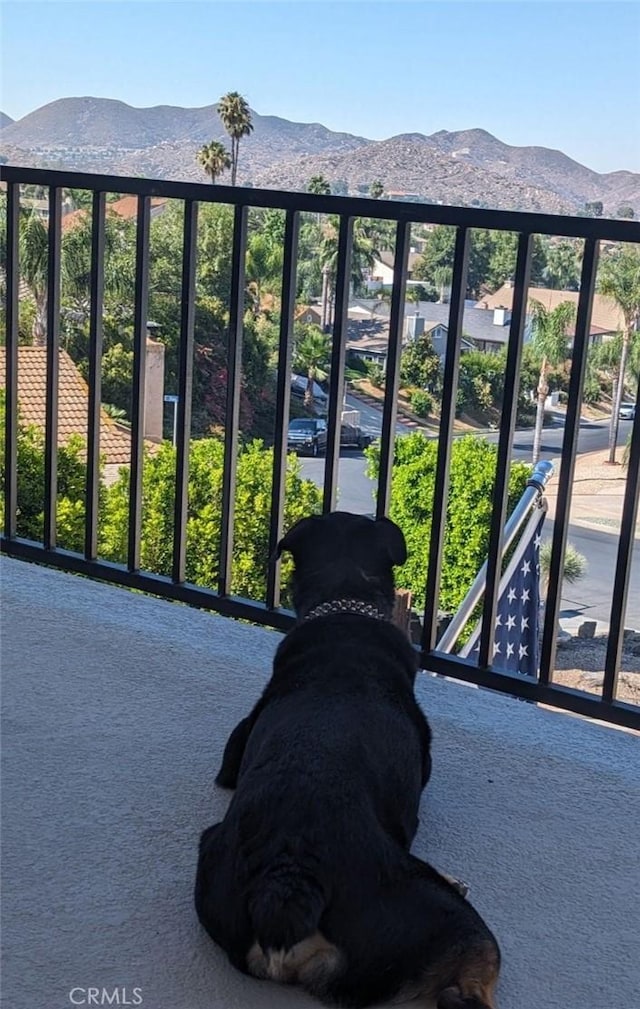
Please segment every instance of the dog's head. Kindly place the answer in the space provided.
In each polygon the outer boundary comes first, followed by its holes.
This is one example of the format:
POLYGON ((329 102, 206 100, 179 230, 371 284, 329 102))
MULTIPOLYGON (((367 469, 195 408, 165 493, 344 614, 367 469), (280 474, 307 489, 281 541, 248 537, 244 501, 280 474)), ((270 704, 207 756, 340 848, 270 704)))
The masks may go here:
POLYGON ((320 516, 314 516, 299 520, 278 544, 278 557, 284 550, 292 553, 295 564, 293 583, 293 602, 298 617, 303 618, 312 609, 322 603, 343 599, 353 599, 374 604, 383 615, 390 617, 394 603, 393 567, 404 563, 407 555, 404 537, 398 526, 386 517, 376 520, 345 512, 335 512, 320 516))

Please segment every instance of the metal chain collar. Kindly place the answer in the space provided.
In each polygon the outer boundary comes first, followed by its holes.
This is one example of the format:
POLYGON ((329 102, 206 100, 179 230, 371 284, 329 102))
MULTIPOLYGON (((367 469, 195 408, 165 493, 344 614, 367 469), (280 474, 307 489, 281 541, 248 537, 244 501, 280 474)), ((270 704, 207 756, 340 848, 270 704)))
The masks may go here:
POLYGON ((323 603, 315 607, 306 614, 304 621, 332 614, 347 613, 356 614, 384 621, 388 619, 379 609, 375 604, 355 599, 342 599, 323 603))

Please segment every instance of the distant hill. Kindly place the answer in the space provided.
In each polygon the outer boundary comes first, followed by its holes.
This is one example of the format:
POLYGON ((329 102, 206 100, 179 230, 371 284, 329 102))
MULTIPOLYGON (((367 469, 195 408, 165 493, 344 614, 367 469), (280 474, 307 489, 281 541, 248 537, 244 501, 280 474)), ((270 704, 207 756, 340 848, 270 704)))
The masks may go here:
MULTIPOLYGON (((606 214, 613 215, 621 205, 631 205, 640 218, 640 175, 628 171, 598 174, 558 151, 540 147, 511 147, 481 128, 455 132, 439 131, 429 136, 415 132, 376 142, 355 135, 334 132, 319 124, 294 123, 282 118, 253 114, 254 132, 241 143, 239 183, 286 189, 305 189, 311 175, 321 173, 351 193, 364 192, 373 180, 380 179, 386 190, 450 204, 473 204, 498 208, 575 214, 588 202, 602 200, 606 214)), ((10 163, 172 179, 203 180, 204 176, 194 158, 199 147, 210 139, 227 140, 214 105, 194 109, 166 106, 138 109, 116 100, 86 97, 59 99, 2 128, 1 147, 10 163)))
POLYGON ((3 112, 0 111, 0 130, 11 125, 14 121, 12 118, 3 112))

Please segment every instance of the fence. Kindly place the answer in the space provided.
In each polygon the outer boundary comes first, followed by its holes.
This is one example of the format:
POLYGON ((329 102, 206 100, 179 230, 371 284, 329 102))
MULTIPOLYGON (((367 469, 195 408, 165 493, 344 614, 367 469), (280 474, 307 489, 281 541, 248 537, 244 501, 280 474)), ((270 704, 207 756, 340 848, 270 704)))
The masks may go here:
POLYGON ((339 220, 323 498, 324 511, 335 507, 354 219, 361 217, 395 222, 395 268, 391 298, 386 383, 382 420, 377 506, 379 516, 389 510, 411 224, 444 224, 456 229, 434 501, 439 503, 432 520, 421 655, 423 666, 435 672, 582 714, 640 729, 640 710, 615 699, 638 500, 640 461, 640 412, 635 415, 617 556, 602 696, 588 694, 553 684, 557 625, 592 307, 600 242, 639 242, 637 223, 404 203, 10 167, 2 168, 7 187, 6 276, 6 397, 4 530, 1 542, 3 552, 286 630, 293 616, 280 606, 278 560, 270 561, 265 604, 230 595, 233 543, 248 209, 275 208, 284 211, 285 222, 269 550, 271 557, 282 534, 298 236, 301 214, 334 214, 339 220), (584 243, 580 286, 539 674, 537 679, 502 673, 492 668, 492 638, 501 568, 511 459, 534 234, 582 239, 584 243), (518 233, 518 241, 483 611, 483 624, 478 663, 436 649, 439 592, 449 470, 471 232, 479 228, 518 233), (207 202, 230 204, 234 209, 220 558, 217 592, 185 582, 186 528, 194 334, 197 205, 207 202), (172 575, 167 578, 140 570, 144 387, 149 265, 149 234, 152 196, 184 201, 181 320, 175 440, 177 454, 172 575), (137 196, 133 384, 127 564, 118 566, 98 558, 97 534, 100 457, 101 356, 106 194, 112 192, 137 196), (84 553, 75 554, 56 546, 58 371, 60 323, 61 201, 63 188, 85 189, 93 193, 90 292, 89 399, 84 553), (46 186, 49 194, 44 524, 42 544, 17 537, 18 326, 20 185, 46 186))

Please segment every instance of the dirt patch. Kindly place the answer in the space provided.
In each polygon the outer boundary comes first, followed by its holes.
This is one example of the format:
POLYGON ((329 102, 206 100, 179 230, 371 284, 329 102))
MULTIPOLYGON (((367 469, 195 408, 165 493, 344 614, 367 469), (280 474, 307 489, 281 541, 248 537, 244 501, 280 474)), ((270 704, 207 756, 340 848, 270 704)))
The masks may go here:
MULTIPOLYGON (((574 637, 567 641, 558 643, 554 681, 559 684, 588 692, 597 694, 601 692, 608 639, 606 635, 590 639, 582 639, 574 637)), ((637 642, 631 642, 623 651, 617 690, 617 699, 640 705, 640 649, 637 642)))

